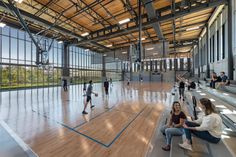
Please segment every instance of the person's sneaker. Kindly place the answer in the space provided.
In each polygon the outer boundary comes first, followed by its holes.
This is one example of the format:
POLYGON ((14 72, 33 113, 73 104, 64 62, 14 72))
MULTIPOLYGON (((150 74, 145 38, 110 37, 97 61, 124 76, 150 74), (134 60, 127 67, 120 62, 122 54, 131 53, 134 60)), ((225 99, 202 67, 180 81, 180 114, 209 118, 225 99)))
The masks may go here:
POLYGON ((95 105, 93 105, 90 107, 91 109, 95 107, 95 105))
POLYGON ((170 145, 167 145, 161 148, 165 151, 170 151, 170 145))
POLYGON ((192 146, 186 142, 183 142, 183 144, 179 144, 180 147, 184 149, 186 149, 192 151, 192 146))
POLYGON ((83 111, 82 114, 89 114, 85 111, 83 111))

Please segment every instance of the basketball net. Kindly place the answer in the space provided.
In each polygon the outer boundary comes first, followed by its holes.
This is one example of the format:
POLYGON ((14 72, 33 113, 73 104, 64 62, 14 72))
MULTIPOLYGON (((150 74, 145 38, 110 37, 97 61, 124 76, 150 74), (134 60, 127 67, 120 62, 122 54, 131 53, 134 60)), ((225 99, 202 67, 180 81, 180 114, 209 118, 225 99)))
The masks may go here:
POLYGON ((50 72, 54 71, 53 70, 53 64, 47 63, 49 64, 39 64, 38 67, 39 69, 44 70, 50 72))

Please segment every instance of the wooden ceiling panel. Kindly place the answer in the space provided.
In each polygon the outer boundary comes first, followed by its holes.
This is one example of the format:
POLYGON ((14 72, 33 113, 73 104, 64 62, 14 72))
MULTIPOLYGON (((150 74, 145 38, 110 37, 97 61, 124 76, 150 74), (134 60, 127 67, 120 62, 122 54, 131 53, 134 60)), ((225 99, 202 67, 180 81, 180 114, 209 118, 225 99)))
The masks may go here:
MULTIPOLYGON (((133 21, 123 25, 119 25, 119 21, 129 18, 134 19, 136 15, 132 12, 138 13, 138 5, 136 0, 127 1, 125 0, 104 0, 102 1, 92 0, 29 0, 31 1, 24 0, 22 4, 17 4, 17 7, 52 23, 56 22, 57 25, 77 34, 79 36, 83 33, 87 32, 94 35, 89 36, 87 40, 98 37, 97 31, 107 28, 103 33, 107 34, 127 28, 127 26, 131 27, 135 27, 137 23, 133 21), (110 27, 115 25, 120 27, 117 29, 107 29, 110 27)), ((179 18, 175 19, 176 33, 176 40, 181 40, 198 38, 203 28, 213 12, 215 8, 205 9, 205 10, 192 13, 179 18), (198 30, 186 31, 187 28, 191 28, 197 26, 201 27, 198 30)), ((137 42, 138 38, 138 29, 130 31, 125 31, 118 36, 112 36, 108 38, 102 38, 102 40, 95 40, 98 44, 105 45, 110 44, 117 45, 120 47, 130 45, 128 44, 137 42)), ((169 41, 173 41, 173 20, 169 20, 160 23, 162 32, 163 32, 165 38, 169 41)), ((155 30, 150 25, 142 30, 142 37, 145 37, 144 43, 156 41, 158 40, 155 30)), ((171 1, 167 0, 153 0, 152 2, 155 10, 168 7, 171 8, 171 1)), ((160 14, 162 16, 172 13, 170 9, 168 9, 160 14)), ((175 0, 175 4, 181 2, 182 6, 175 9, 182 9, 186 4, 182 4, 182 0, 175 0)), ((93 46, 97 47, 89 42, 81 45, 91 47, 93 46)), ((143 13, 146 14, 146 9, 142 8, 143 13)), ((52 32, 58 32, 53 29, 48 31, 52 32)), ((145 22, 146 18, 141 21, 145 22)))

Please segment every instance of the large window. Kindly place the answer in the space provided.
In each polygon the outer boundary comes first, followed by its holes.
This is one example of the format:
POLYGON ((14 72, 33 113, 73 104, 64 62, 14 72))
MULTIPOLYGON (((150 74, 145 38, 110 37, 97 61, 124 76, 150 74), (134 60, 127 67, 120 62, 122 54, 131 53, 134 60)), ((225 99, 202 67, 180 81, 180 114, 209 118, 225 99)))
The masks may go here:
POLYGON ((225 59, 225 39, 226 41, 225 36, 225 24, 223 24, 222 29, 222 59, 225 59))
MULTIPOLYGON (((55 41, 53 44, 52 48, 49 53, 49 62, 53 65, 53 69, 49 70, 42 69, 35 64, 36 58, 36 50, 35 46, 29 37, 28 34, 23 31, 12 28, 7 26, 0 29, 1 43, 0 55, 1 65, 0 75, 1 81, 1 89, 11 89, 18 88, 47 86, 56 85, 60 85, 61 79, 61 66, 62 44, 59 44, 55 41)), ((51 39, 44 38, 42 42, 50 43, 51 39)), ((48 43, 46 46, 48 47, 48 43)))
POLYGON ((213 35, 212 41, 213 39, 212 44, 212 62, 216 61, 215 60, 215 35, 213 35))
MULTIPOLYGON (((70 70, 71 82, 72 84, 81 83, 85 81, 88 82, 89 80, 93 80, 93 82, 101 82, 102 80, 102 55, 95 52, 91 51, 87 49, 83 49, 78 47, 72 46, 71 47, 70 45, 69 50, 70 66, 69 64, 70 70)), ((110 69, 111 64, 110 63, 106 63, 106 68, 110 69)), ((115 67, 113 63, 112 70, 116 71, 116 65, 115 67)))
POLYGON ((217 32, 217 61, 219 61, 220 57, 220 42, 219 29, 217 32))
MULTIPOLYGON (((51 43, 52 43, 51 48, 48 53, 50 68, 46 69, 36 65, 36 47, 27 33, 21 30, 18 30, 7 26, 0 29, 0 61, 0 83, 2 89, 12 89, 17 88, 36 87, 61 85, 63 60, 63 45, 54 40, 53 43, 51 39, 34 35, 34 38, 41 39, 40 44, 48 49, 51 43)), ((102 79, 102 61, 103 55, 89 50, 88 50, 73 46, 69 46, 69 64, 71 83, 75 84, 90 80, 91 79, 95 82, 100 82, 102 79)), ((121 76, 121 63, 118 59, 110 58, 109 61, 105 60, 106 65, 106 69, 108 77, 115 79, 120 80, 121 76)))
POLYGON ((210 64, 212 61, 212 38, 210 38, 210 52, 209 56, 210 60, 210 64))

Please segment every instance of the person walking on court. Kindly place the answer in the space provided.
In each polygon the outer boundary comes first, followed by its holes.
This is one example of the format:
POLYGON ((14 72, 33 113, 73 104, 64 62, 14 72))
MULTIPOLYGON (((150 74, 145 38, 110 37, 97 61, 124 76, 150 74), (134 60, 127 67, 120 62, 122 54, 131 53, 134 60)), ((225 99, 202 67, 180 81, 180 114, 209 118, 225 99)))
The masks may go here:
POLYGON ((130 84, 130 81, 128 77, 127 79, 127 86, 131 85, 130 84))
POLYGON ((179 86, 179 99, 181 99, 181 96, 184 102, 184 96, 185 84, 183 79, 180 79, 179 86))
POLYGON ((64 91, 68 91, 67 86, 67 80, 65 79, 63 79, 63 87, 64 91))
POLYGON ((141 75, 140 80, 141 84, 143 81, 143 77, 141 75))
POLYGON ((86 97, 87 95, 84 105, 84 109, 82 113, 83 114, 88 114, 86 111, 87 106, 90 101, 91 108, 90 106, 91 109, 96 106, 92 105, 92 99, 91 98, 92 94, 95 94, 95 96, 98 96, 98 94, 94 92, 93 91, 93 83, 91 79, 89 82, 89 85, 86 92, 86 97))
POLYGON ((84 82, 83 87, 83 93, 84 95, 82 96, 86 96, 86 92, 87 84, 88 83, 84 82))
POLYGON ((104 86, 106 95, 108 95, 109 83, 107 79, 106 79, 104 83, 104 86))

